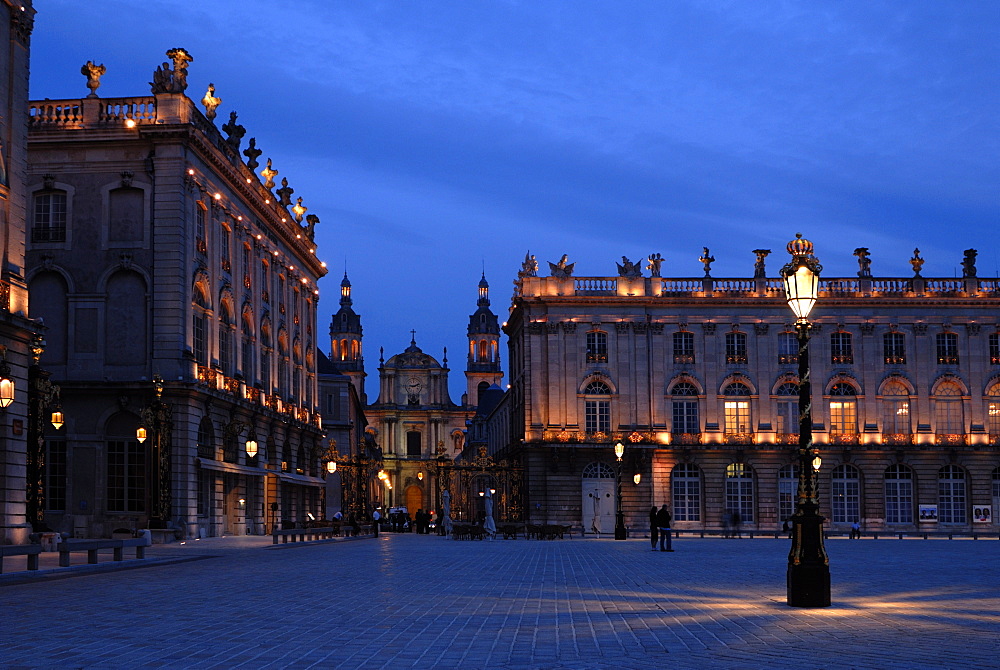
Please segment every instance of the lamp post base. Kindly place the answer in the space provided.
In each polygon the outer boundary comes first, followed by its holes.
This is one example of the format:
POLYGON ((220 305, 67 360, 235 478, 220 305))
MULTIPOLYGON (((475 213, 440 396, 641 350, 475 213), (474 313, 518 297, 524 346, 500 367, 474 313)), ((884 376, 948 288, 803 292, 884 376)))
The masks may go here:
POLYGON ((815 608, 827 607, 831 606, 830 577, 829 566, 824 564, 814 564, 806 565, 800 564, 798 565, 789 565, 787 571, 787 604, 792 607, 815 608))
POLYGON ((624 526, 616 525, 614 537, 615 540, 627 540, 627 532, 624 526))

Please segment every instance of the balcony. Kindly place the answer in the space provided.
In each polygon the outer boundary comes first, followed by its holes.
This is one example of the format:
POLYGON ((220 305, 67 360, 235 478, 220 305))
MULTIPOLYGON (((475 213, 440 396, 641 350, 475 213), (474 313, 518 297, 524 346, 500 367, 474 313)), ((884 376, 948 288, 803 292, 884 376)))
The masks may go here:
POLYGON ((66 227, 37 227, 32 229, 32 242, 64 242, 66 239, 66 227))
POLYGON ((679 354, 674 356, 674 364, 694 364, 695 358, 693 354, 679 354))
POLYGON ((676 445, 698 445, 702 443, 702 433, 671 433, 671 444, 676 445))
POLYGON ((774 444, 793 445, 799 445, 799 433, 775 433, 774 444))
POLYGON ((755 437, 754 433, 725 433, 723 436, 723 444, 755 444, 755 437))
POLYGON ((912 444, 913 440, 912 434, 908 433, 883 433, 882 438, 882 445, 899 446, 906 446, 912 444))
POLYGON ((829 435, 829 443, 835 445, 858 445, 860 442, 860 435, 856 433, 833 433, 829 435))
POLYGON ((964 446, 966 443, 966 436, 963 434, 937 434, 935 437, 935 444, 942 446, 964 446))

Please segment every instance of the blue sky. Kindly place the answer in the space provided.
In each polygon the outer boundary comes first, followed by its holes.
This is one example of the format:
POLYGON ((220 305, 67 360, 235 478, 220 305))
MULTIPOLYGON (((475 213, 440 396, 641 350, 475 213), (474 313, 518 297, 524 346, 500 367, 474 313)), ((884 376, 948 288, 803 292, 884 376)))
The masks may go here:
POLYGON ((771 275, 784 260, 784 244, 798 231, 813 240, 827 276, 856 274, 855 247, 868 246, 876 276, 909 276, 912 249, 921 248, 925 276, 955 276, 965 248, 978 248, 980 276, 996 276, 1000 267, 997 226, 1000 207, 1000 2, 515 2, 207 1, 202 3, 106 0, 99 5, 63 0, 38 0, 32 47, 32 99, 82 97, 88 92, 78 68, 89 59, 107 65, 100 96, 148 95, 152 71, 171 47, 184 46, 193 56, 188 94, 199 100, 210 81, 222 99, 221 120, 234 108, 251 136, 322 223, 317 230, 318 252, 332 272, 321 284, 321 333, 337 308, 337 287, 346 264, 363 321, 370 396, 377 392, 378 348, 384 345, 387 357, 407 347, 412 327, 423 350, 437 357, 448 346, 454 401, 464 387, 465 329, 484 267, 495 311, 504 319, 514 277, 527 249, 544 262, 568 253, 580 276, 611 276, 623 254, 634 261, 659 251, 666 276, 701 276, 701 247, 711 247, 714 277, 752 277, 755 248, 771 248, 771 275))

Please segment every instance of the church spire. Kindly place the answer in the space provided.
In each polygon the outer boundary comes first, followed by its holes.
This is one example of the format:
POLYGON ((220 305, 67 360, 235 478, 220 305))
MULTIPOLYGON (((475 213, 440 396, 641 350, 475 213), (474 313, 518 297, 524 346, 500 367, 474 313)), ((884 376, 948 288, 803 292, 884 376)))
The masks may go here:
POLYGON ((484 272, 478 285, 477 310, 470 317, 468 329, 469 351, 466 373, 467 383, 467 402, 472 405, 478 405, 480 393, 494 384, 499 385, 503 377, 500 365, 499 347, 500 329, 497 316, 490 310, 489 285, 484 272))

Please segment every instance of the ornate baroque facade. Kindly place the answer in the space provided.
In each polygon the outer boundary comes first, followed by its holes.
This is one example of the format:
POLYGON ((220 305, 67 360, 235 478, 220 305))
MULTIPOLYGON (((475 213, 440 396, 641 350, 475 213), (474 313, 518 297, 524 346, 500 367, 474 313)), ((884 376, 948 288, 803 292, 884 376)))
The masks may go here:
POLYGON ((35 101, 30 104, 29 285, 35 296, 31 316, 43 317, 48 329, 47 365, 62 388, 65 428, 47 430, 43 507, 48 525, 80 535, 103 536, 118 528, 171 526, 186 536, 261 533, 276 523, 302 522, 309 514, 321 516, 321 440, 315 359, 317 282, 325 273, 312 240, 317 220, 293 194, 285 179, 278 188, 270 158, 262 170, 254 138, 245 147, 235 111, 218 128, 214 88, 204 95, 204 114, 185 93, 190 54, 174 48, 153 75, 152 95, 109 99, 96 95, 105 67, 88 62, 82 69, 91 93, 81 99, 35 101), (144 442, 136 439, 139 427, 148 433, 144 442))
MULTIPOLYGON (((797 346, 780 279, 766 278, 761 250, 755 278, 712 279, 707 248, 704 278, 660 278, 658 256, 649 261, 654 277, 643 277, 634 264, 619 265, 619 277, 574 277, 565 260, 551 265, 553 276, 538 277, 533 259, 528 259, 518 278, 506 332, 510 339, 511 388, 488 422, 492 453, 523 458, 528 480, 526 504, 530 521, 581 524, 589 529, 596 515, 606 533, 613 524, 615 462, 613 443, 628 445, 622 467, 627 525, 645 529, 649 506, 670 503, 678 529, 720 528, 725 513, 738 511, 745 527, 773 531, 794 511, 797 431, 797 346)), ((823 512, 830 528, 845 528, 857 519, 869 530, 996 530, 995 517, 983 520, 1000 505, 1000 280, 976 277, 974 250, 967 250, 961 279, 922 278, 922 258, 914 254, 915 277, 872 278, 866 249, 859 249, 859 277, 822 278, 811 343, 814 437, 823 459, 819 478, 823 512)))

